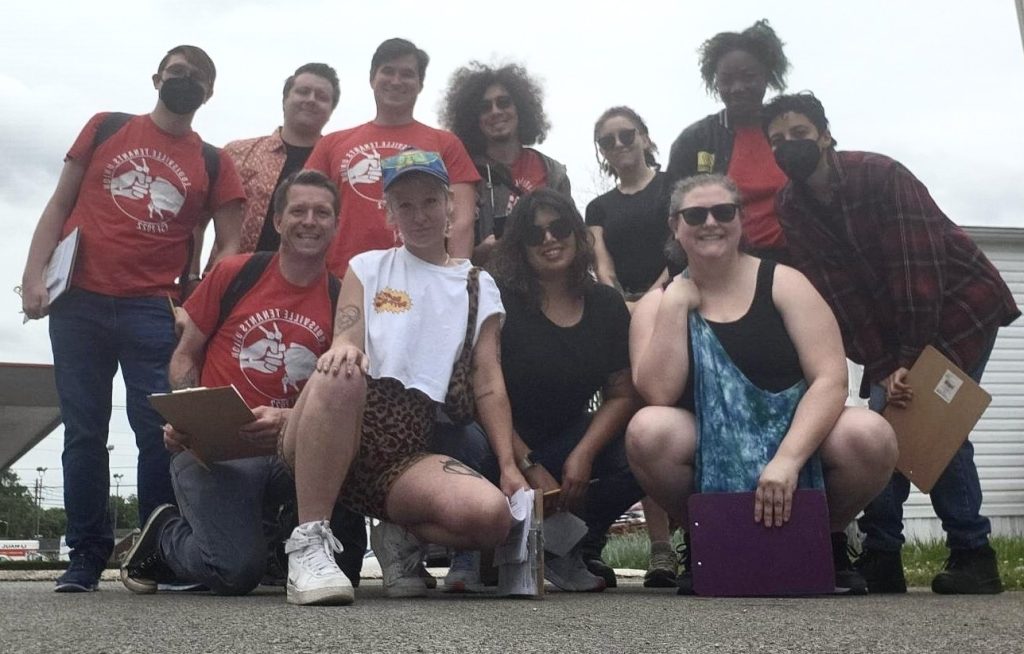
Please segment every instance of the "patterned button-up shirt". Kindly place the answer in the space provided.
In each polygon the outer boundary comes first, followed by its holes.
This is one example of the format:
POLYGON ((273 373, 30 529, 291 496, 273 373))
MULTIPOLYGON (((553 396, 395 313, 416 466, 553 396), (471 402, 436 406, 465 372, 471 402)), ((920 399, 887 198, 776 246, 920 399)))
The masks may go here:
POLYGON ((234 162, 242 181, 246 196, 246 200, 241 234, 240 253, 255 252, 275 188, 287 156, 286 148, 278 128, 270 135, 230 142, 223 147, 234 162))

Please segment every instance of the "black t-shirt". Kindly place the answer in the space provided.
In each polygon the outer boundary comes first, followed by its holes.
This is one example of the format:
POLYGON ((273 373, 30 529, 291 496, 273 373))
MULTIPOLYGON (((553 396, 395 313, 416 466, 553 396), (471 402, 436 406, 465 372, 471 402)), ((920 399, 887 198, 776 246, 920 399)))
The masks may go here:
MULTIPOLYGON (((746 314, 736 321, 725 323, 705 320, 734 364, 754 386, 769 392, 776 393, 786 390, 804 378, 798 354, 772 297, 776 261, 762 259, 759 266, 754 297, 746 314)), ((693 412, 695 406, 693 376, 691 371, 678 405, 693 412)), ((690 371, 695 369, 692 343, 692 333, 688 350, 690 371)))
POLYGON ((502 289, 502 300, 506 310, 506 319, 501 333, 502 366, 515 426, 526 443, 532 446, 546 434, 556 434, 585 412, 589 401, 597 390, 604 386, 610 374, 629 368, 628 337, 630 315, 619 293, 610 287, 595 284, 585 293, 583 314, 579 322, 571 327, 556 326, 541 311, 517 300, 510 292, 502 289))
POLYGON ((659 171, 643 190, 631 195, 624 194, 616 188, 594 199, 586 208, 586 225, 594 227, 602 227, 605 244, 613 260, 619 283, 625 293, 637 293, 646 291, 657 279, 666 265, 664 247, 669 236, 667 194, 664 187, 668 175, 659 171))
MULTIPOLYGON (((284 179, 296 171, 301 170, 313 150, 313 146, 295 146, 285 143, 286 153, 286 160, 275 186, 275 191, 284 179)), ((280 243, 280 236, 273 224, 274 209, 272 193, 267 212, 255 251, 277 251, 280 243)))

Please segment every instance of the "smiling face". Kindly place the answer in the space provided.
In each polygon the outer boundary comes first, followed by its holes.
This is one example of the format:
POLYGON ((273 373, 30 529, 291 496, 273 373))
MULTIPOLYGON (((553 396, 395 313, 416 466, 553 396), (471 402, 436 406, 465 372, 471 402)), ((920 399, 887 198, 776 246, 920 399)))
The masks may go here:
POLYGON ((537 209, 532 224, 543 231, 543 239, 539 245, 522 244, 526 251, 527 262, 536 273, 539 278, 544 278, 566 274, 575 259, 577 252, 577 245, 574 231, 570 231, 560 239, 555 234, 564 234, 563 230, 551 227, 552 223, 559 221, 571 220, 571 218, 563 218, 552 208, 542 206, 537 209))
POLYGON ((384 62, 376 71, 371 79, 371 85, 378 110, 384 109, 394 112, 406 111, 411 115, 419 93, 422 89, 422 82, 419 76, 418 62, 414 54, 409 54, 384 62))
POLYGON ((451 191, 438 179, 426 173, 412 173, 403 176, 392 183, 385 193, 388 218, 390 223, 397 227, 406 246, 420 250, 437 246, 444 247, 445 235, 452 211, 451 191))
POLYGON ((641 134, 638 125, 625 116, 615 115, 604 121, 596 135, 596 142, 615 136, 614 144, 607 148, 598 146, 611 168, 617 171, 645 165, 644 151, 651 146, 648 137, 641 134), (630 145, 623 145, 620 133, 629 131, 634 130, 635 136, 630 145))
POLYGON ((479 126, 482 134, 488 142, 496 142, 503 143, 518 138, 518 112, 513 99, 504 86, 499 84, 494 84, 487 88, 480 102, 479 126))
POLYGON ((302 132, 313 132, 319 134, 331 116, 333 109, 333 88, 330 81, 318 75, 306 72, 297 76, 283 103, 284 122, 290 129, 302 132))
POLYGON ((294 184, 288 189, 287 202, 282 212, 274 215, 274 224, 281 237, 280 251, 303 256, 320 257, 324 256, 335 234, 337 226, 337 214, 333 205, 334 197, 326 188, 300 184, 294 184))
POLYGON ((741 123, 750 123, 758 120, 767 88, 768 72, 764 65, 751 54, 743 50, 732 50, 719 59, 715 72, 715 88, 726 107, 730 120, 741 123))
POLYGON ((689 259, 718 258, 735 254, 738 250, 742 232, 739 210, 734 218, 727 222, 719 222, 709 212, 705 215, 703 223, 691 227, 678 213, 686 208, 703 207, 709 208, 718 205, 736 203, 736 198, 729 190, 717 184, 707 184, 690 190, 681 198, 670 219, 669 225, 674 237, 682 247, 689 259))

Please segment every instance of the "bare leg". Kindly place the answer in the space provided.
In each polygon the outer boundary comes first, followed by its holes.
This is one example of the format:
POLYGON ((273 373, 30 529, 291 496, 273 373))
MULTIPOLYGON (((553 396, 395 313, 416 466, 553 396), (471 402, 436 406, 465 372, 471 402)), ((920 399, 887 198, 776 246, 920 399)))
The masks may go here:
POLYGON ((457 460, 447 456, 431 455, 413 465, 395 481, 387 498, 386 507, 391 521, 406 528, 422 541, 463 549, 475 550, 495 547, 506 540, 512 521, 507 501, 501 491, 482 476, 457 460))
MULTIPOLYGON (((626 448, 630 466, 640 485, 668 516, 680 524, 686 524, 686 500, 694 490, 694 472, 693 465, 696 443, 696 429, 693 415, 679 408, 650 406, 642 409, 635 415, 629 424, 626 435, 626 448)), ((667 537, 668 525, 664 522, 664 530, 667 537)))
POLYGON ((287 424, 283 444, 284 457, 294 465, 299 524, 329 519, 350 466, 358 452, 361 436, 361 418, 366 396, 366 381, 360 372, 351 375, 314 372, 303 390, 287 424))
POLYGON ((898 456, 895 434, 889 424, 879 415, 867 409, 847 407, 840 416, 832 430, 819 449, 822 458, 830 515, 830 529, 834 532, 842 531, 846 526, 888 483, 898 456))
POLYGON ((669 517, 666 511, 649 496, 641 500, 650 541, 652 542, 668 542, 671 536, 669 522, 669 517))

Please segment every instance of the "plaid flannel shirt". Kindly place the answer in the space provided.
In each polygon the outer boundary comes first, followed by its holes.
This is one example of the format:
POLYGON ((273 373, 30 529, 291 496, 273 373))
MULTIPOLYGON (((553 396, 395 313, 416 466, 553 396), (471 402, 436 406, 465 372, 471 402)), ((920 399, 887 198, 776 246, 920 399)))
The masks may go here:
POLYGON ((863 396, 868 383, 878 383, 899 367, 909 368, 926 345, 933 345, 965 371, 972 368, 999 327, 1007 325, 1021 315, 1011 293, 995 267, 967 235, 941 212, 924 185, 899 162, 875 153, 827 151, 832 197, 828 206, 815 201, 806 186, 789 182, 777 196, 777 211, 795 264, 810 280, 834 311, 842 332, 847 356, 865 366, 863 396))

